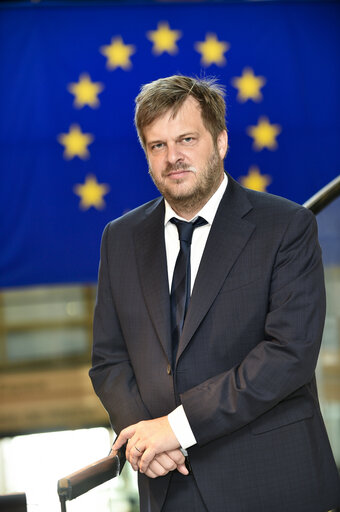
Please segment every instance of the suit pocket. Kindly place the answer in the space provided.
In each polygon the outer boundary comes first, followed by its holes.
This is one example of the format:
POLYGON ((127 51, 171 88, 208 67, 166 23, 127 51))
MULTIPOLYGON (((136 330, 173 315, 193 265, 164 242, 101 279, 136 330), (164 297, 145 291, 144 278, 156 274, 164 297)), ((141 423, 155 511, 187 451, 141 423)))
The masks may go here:
POLYGON ((296 398, 290 399, 281 402, 272 409, 259 417, 253 422, 252 421, 251 430, 252 434, 256 435, 268 432, 294 423, 313 417, 314 411, 313 405, 309 400, 300 397, 296 398))

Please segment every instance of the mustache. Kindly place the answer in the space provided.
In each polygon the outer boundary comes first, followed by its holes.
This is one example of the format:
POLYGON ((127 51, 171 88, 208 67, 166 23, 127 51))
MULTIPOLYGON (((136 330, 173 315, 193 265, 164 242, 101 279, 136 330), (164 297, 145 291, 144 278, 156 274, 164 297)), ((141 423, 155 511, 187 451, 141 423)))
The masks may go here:
POLYGON ((162 173, 164 177, 165 176, 167 175, 171 172, 180 170, 189 171, 190 171, 196 174, 197 172, 196 168, 185 163, 178 162, 174 164, 169 163, 163 171, 162 173))

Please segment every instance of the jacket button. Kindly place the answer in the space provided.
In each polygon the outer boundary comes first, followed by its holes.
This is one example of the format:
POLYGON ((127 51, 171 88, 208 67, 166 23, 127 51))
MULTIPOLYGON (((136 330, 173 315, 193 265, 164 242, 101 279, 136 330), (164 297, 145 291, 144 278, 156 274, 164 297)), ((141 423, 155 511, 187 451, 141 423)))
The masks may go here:
POLYGON ((167 374, 170 375, 171 373, 171 366, 169 363, 167 366, 167 374))

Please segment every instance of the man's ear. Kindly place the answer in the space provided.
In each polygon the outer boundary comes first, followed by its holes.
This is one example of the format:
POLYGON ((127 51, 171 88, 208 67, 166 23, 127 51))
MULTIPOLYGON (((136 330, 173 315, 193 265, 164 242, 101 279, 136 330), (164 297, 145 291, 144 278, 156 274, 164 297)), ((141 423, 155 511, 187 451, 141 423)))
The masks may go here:
POLYGON ((228 135, 226 130, 224 130, 218 135, 217 140, 217 148, 221 159, 222 161, 225 157, 227 152, 228 146, 228 135))

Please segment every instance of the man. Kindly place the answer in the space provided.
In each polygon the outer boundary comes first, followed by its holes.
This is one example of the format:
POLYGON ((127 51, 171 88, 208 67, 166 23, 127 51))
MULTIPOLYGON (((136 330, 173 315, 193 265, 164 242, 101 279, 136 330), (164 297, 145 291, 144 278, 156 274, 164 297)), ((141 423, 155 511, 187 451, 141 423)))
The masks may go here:
POLYGON ((134 469, 138 470, 141 510, 156 512, 194 511, 226 512, 325 512, 340 504, 340 484, 319 407, 314 374, 322 333, 325 311, 323 271, 315 219, 309 211, 285 199, 244 189, 224 172, 223 163, 228 143, 223 92, 213 80, 198 80, 183 76, 172 76, 145 85, 136 99, 135 123, 149 166, 149 173, 163 197, 140 207, 108 225, 103 234, 97 300, 94 323, 93 366, 90 372, 95 390, 108 412, 115 431, 120 433, 112 449, 120 448, 127 441, 126 455, 134 469), (197 220, 196 227, 182 223, 197 220))

